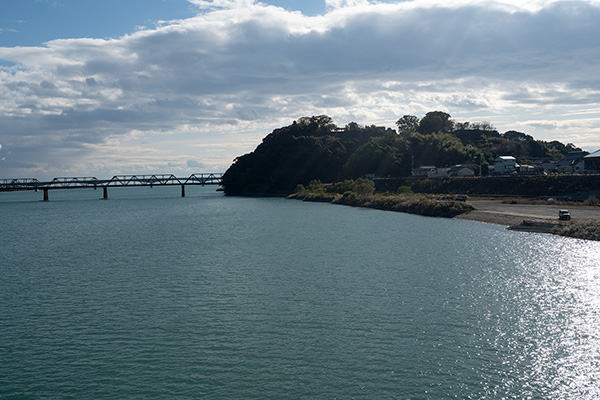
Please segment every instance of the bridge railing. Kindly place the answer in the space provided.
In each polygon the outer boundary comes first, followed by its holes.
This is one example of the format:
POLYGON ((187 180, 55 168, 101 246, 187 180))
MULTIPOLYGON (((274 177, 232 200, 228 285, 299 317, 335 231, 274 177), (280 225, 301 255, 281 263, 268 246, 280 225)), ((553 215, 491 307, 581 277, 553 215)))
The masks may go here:
POLYGON ((18 179, 0 179, 0 188, 6 190, 20 190, 38 187, 40 187, 44 184, 35 178, 20 178, 18 179))
POLYGON ((43 187, 48 189, 55 188, 75 188, 90 187, 101 186, 101 182, 98 178, 94 177, 62 177, 58 178, 54 178, 51 182, 43 183, 43 187))
POLYGON ((193 174, 186 178, 178 178, 172 174, 132 175, 115 175, 111 179, 101 180, 96 177, 59 177, 47 182, 43 182, 33 178, 7 179, 0 179, 0 191, 14 190, 63 189, 76 188, 134 186, 173 185, 190 185, 221 184, 223 173, 203 173, 201 174, 193 174))
POLYGON ((151 175, 118 175, 114 176, 103 184, 106 186, 141 186, 164 185, 173 185, 182 184, 181 180, 171 174, 155 174, 151 175))

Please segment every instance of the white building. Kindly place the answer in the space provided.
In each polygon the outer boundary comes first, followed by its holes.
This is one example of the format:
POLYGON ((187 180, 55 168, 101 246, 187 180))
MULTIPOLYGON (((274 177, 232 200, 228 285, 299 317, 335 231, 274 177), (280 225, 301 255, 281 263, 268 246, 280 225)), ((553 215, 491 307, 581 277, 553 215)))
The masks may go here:
POLYGON ((494 174, 500 175, 515 174, 517 170, 518 165, 514 156, 498 156, 494 161, 494 174))

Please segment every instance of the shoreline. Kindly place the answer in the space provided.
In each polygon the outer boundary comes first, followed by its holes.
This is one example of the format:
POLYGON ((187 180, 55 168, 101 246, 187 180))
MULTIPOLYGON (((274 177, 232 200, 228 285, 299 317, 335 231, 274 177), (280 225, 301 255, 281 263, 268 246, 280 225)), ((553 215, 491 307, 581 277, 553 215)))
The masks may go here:
POLYGON ((504 226, 509 230, 522 232, 543 233, 588 240, 600 241, 600 211, 599 207, 579 206, 568 206, 573 215, 573 219, 569 221, 559 221, 557 217, 559 210, 567 207, 558 205, 544 204, 510 204, 504 203, 500 200, 483 200, 469 202, 475 207, 473 211, 456 216, 455 218, 504 226))
POLYGON ((588 240, 600 241, 600 208, 587 206, 567 206, 573 215, 573 221, 558 221, 558 211, 566 206, 546 204, 513 204, 505 203, 500 200, 475 200, 464 203, 454 201, 444 202, 432 200, 427 207, 415 207, 413 201, 410 206, 399 196, 391 196, 387 199, 374 196, 361 197, 357 196, 348 197, 339 195, 306 193, 301 194, 297 193, 286 198, 312 202, 321 202, 416 214, 425 216, 429 216, 459 219, 505 226, 508 230, 523 232, 543 233, 588 240))

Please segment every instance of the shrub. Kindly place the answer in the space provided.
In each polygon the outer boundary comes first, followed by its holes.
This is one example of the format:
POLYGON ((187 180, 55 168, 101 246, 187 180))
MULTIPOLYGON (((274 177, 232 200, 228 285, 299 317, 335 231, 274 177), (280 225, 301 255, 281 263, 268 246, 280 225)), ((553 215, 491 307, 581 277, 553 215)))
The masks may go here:
POLYGON ((413 191, 411 187, 409 186, 403 185, 399 187, 397 191, 398 194, 411 195, 413 194, 413 191))
POLYGON ((587 200, 586 203, 587 205, 596 207, 600 205, 600 200, 594 195, 590 195, 587 200))

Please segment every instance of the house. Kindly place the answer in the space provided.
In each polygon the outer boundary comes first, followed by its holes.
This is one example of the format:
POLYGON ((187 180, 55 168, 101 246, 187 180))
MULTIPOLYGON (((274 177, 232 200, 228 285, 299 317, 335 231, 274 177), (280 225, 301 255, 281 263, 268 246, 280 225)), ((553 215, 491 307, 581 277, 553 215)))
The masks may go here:
POLYGON ((412 170, 412 176, 416 177, 439 178, 443 178, 447 176, 448 168, 438 168, 434 166, 422 166, 412 170))
POLYGON ((498 156, 494 161, 494 174, 500 175, 515 174, 517 170, 518 165, 514 156, 498 156))
POLYGON ((544 169, 543 168, 538 166, 528 165, 521 164, 519 167, 518 172, 521 175, 532 175, 539 174, 543 173, 544 169))
POLYGON ((447 175, 449 168, 438 168, 434 171, 431 171, 428 175, 429 178, 443 178, 447 177, 447 175))
POLYGON ((594 152, 585 156, 584 157, 584 168, 585 172, 596 173, 600 173, 600 150, 598 150, 594 152))
POLYGON ((537 167, 551 172, 555 172, 557 169, 557 161, 542 160, 538 160, 533 163, 533 167, 537 167))
POLYGON ((431 173, 436 172, 434 171, 438 168, 434 166, 421 166, 412 170, 412 176, 419 177, 426 177, 431 173))
POLYGON ((557 165, 557 169, 559 173, 570 174, 584 173, 584 157, 589 153, 584 151, 575 151, 573 152, 569 152, 562 160, 558 161, 557 165))
POLYGON ((447 176, 450 177, 471 177, 475 176, 475 171, 472 169, 464 165, 460 164, 458 164, 450 167, 447 172, 447 176))

